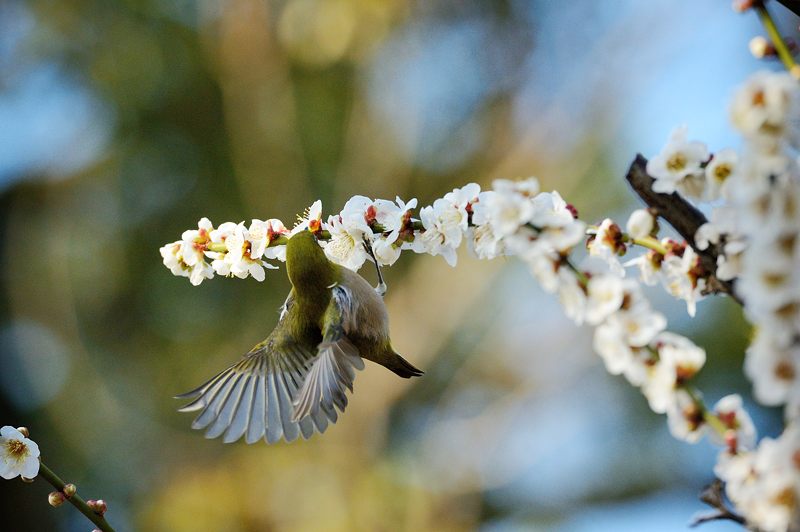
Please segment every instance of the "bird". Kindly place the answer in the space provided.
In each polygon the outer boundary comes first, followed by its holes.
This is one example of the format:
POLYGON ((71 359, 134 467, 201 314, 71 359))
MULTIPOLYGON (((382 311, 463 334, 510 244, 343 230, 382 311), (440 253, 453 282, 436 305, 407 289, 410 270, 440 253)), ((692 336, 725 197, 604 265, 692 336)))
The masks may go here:
POLYGON ((330 424, 334 424, 348 404, 346 390, 353 392, 354 371, 365 368, 364 359, 381 365, 403 378, 422 376, 422 372, 393 350, 389 336, 388 313, 381 293, 386 290, 383 280, 375 290, 360 274, 329 261, 313 231, 301 230, 290 237, 286 245, 286 271, 292 287, 282 307, 277 325, 267 338, 257 344, 238 361, 195 389, 175 397, 190 400, 179 412, 199 412, 192 424, 192 429, 206 429, 205 438, 222 437, 227 444, 243 438, 249 445, 263 440, 271 444, 283 439, 289 443, 301 436, 306 440, 316 432, 323 433, 330 424))

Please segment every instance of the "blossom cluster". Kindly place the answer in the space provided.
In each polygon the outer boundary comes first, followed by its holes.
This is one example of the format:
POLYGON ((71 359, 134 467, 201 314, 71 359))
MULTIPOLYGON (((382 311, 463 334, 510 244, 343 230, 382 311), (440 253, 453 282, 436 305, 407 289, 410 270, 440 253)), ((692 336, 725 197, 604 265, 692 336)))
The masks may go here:
POLYGON ((245 226, 244 222, 239 223, 225 222, 215 229, 209 218, 202 218, 198 223, 198 229, 184 231, 181 240, 162 246, 160 250, 164 265, 176 276, 188 277, 192 285, 200 285, 204 279, 212 279, 214 274, 244 278, 251 276, 260 281, 265 280, 265 268, 272 269, 278 268, 266 260, 285 260, 285 245, 276 245, 288 231, 280 220, 270 219, 265 221, 253 219, 249 227, 245 226))
POLYGON ((776 440, 765 438, 756 449, 729 449, 721 455, 715 472, 726 484, 726 493, 750 524, 764 530, 782 530, 798 528, 798 505, 800 501, 800 321, 800 171, 796 157, 797 143, 796 128, 800 114, 800 90, 795 80, 787 73, 760 72, 752 76, 735 94, 730 110, 732 124, 744 138, 743 150, 724 149, 712 154, 703 142, 687 141, 685 128, 676 129, 660 154, 650 160, 646 169, 655 179, 654 188, 663 193, 676 192, 696 202, 712 201, 710 221, 698 229, 695 240, 701 251, 714 246, 719 254, 714 274, 719 280, 734 281, 735 294, 743 301, 745 314, 754 327, 755 336, 746 353, 744 371, 753 382, 754 396, 759 402, 772 406, 785 405, 786 431, 776 440))
POLYGON ((439 256, 455 267, 458 247, 465 244, 478 259, 514 256, 525 263, 544 289, 556 295, 574 323, 594 326, 594 347, 610 373, 622 376, 641 390, 653 412, 666 414, 671 434, 690 443, 706 436, 722 448, 715 472, 725 481, 728 496, 751 525, 767 530, 788 529, 798 516, 800 449, 795 419, 800 413, 800 393, 797 382, 800 359, 800 246, 800 172, 789 151, 794 142, 791 120, 796 113, 797 87, 785 74, 757 74, 737 94, 731 108, 732 121, 747 141, 743 152, 726 149, 711 153, 704 143, 688 139, 685 127, 673 132, 665 148, 646 165, 656 192, 681 194, 693 200, 713 202, 711 220, 695 234, 696 250, 685 242, 659 237, 658 213, 644 208, 633 212, 623 228, 609 218, 588 226, 556 191, 542 192, 535 177, 519 181, 495 180, 488 191, 473 183, 452 191, 417 211, 417 199, 392 201, 355 196, 339 212, 323 219, 321 202, 315 201, 290 231, 278 220, 253 220, 249 226, 227 222, 216 228, 205 218, 178 241, 160 248, 164 263, 175 275, 188 277, 194 285, 217 275, 263 280, 271 261, 285 261, 285 243, 296 231, 313 231, 329 260, 356 271, 370 259, 383 266, 395 264, 403 250, 439 256), (706 352, 687 338, 668 331, 665 316, 652 308, 641 286, 661 284, 668 293, 684 301, 692 317, 713 278, 731 280, 757 333, 747 353, 745 371, 754 383, 755 398, 768 405, 787 405, 787 430, 776 440, 766 438, 757 446, 755 429, 738 395, 726 396, 710 409, 691 382, 706 362, 706 352), (719 252, 716 271, 706 271, 699 254, 711 246, 719 252), (587 259, 577 264, 577 252, 585 246, 587 259), (623 262, 622 258, 635 249, 642 253, 623 262))

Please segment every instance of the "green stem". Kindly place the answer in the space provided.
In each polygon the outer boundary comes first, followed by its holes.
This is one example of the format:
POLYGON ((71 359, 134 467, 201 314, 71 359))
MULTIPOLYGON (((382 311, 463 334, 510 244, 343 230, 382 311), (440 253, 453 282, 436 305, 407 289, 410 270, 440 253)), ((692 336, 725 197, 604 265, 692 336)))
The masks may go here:
MULTIPOLYGON (((666 255, 669 251, 659 240, 651 236, 640 238, 635 238, 626 233, 622 233, 622 238, 623 242, 630 243, 653 250, 662 255, 666 255)), ((587 234, 596 234, 600 227, 592 225, 587 227, 587 234)))
MULTIPOLYGON (((225 253, 228 251, 224 242, 217 243, 209 242, 206 246, 207 251, 225 253)), ((273 247, 281 245, 286 245, 288 242, 288 237, 281 235, 270 241, 267 247, 273 247)), ((320 238, 329 239, 331 235, 326 231, 320 231, 320 238)))
POLYGON ((579 269, 570 261, 568 257, 562 257, 562 264, 566 265, 568 268, 574 272, 580 283, 584 288, 588 286, 589 279, 585 273, 579 269))
POLYGON ((626 234, 627 239, 632 243, 652 250, 662 255, 666 255, 668 253, 668 249, 655 238, 650 236, 642 238, 633 238, 626 234))
MULTIPOLYGON (((103 516, 93 511, 79 495, 76 493, 66 499, 98 527, 102 532, 115 532, 112 527, 103 516)), ((40 461, 39 475, 43 478, 57 490, 63 493, 65 482, 59 477, 42 462, 40 461)))
POLYGON ((772 17, 763 2, 758 2, 753 6, 757 12, 759 17, 767 32, 770 39, 786 69, 796 78, 800 78, 800 69, 794 59, 778 29, 772 17))
POLYGON ((717 416, 712 411, 708 409, 696 390, 688 385, 683 385, 683 388, 691 398, 693 402, 701 411, 704 422, 716 432, 720 437, 724 439, 727 428, 717 416))

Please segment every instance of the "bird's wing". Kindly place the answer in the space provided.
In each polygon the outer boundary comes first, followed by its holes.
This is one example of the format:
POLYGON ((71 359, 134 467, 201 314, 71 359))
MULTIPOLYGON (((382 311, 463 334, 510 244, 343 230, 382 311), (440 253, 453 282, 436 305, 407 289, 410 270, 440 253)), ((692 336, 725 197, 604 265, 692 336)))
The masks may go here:
MULTIPOLYGON (((301 435, 307 439, 315 431, 324 432, 329 424, 337 421, 337 413, 332 407, 319 410, 299 421, 292 418, 293 400, 306 377, 316 354, 313 350, 294 341, 284 331, 280 324, 266 341, 256 346, 239 361, 194 390, 178 396, 193 400, 178 411, 185 412, 200 412, 192 424, 193 429, 206 429, 205 437, 210 438, 222 436, 225 443, 233 442, 243 437, 249 445, 263 438, 270 444, 283 438, 291 442, 301 435)), ((283 318, 292 302, 290 295, 285 304, 282 313, 283 318)))
POLYGON ((294 403, 293 420, 303 420, 309 416, 313 417, 318 416, 320 412, 335 412, 334 406, 343 412, 347 404, 346 388, 353 392, 353 382, 355 375, 355 369, 361 370, 365 367, 357 349, 346 336, 355 326, 356 308, 357 304, 349 290, 337 284, 332 289, 332 297, 324 316, 322 329, 323 339, 317 349, 317 354, 294 403))

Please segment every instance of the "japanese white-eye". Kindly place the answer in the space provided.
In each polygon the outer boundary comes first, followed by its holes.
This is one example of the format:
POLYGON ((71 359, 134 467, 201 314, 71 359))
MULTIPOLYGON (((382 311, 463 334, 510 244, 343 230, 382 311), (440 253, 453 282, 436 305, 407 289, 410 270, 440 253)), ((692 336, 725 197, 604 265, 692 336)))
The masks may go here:
POLYGON ((316 431, 322 432, 338 418, 337 409, 342 413, 347 405, 346 388, 353 390, 354 370, 364 368, 363 358, 378 363, 405 379, 423 374, 393 350, 389 337, 388 314, 382 298, 359 274, 330 262, 311 231, 300 231, 289 239, 286 250, 286 269, 292 288, 284 304, 276 327, 266 339, 253 347, 242 359, 194 390, 176 397, 193 399, 180 412, 201 412, 191 425, 195 429, 206 429, 206 438, 223 437, 224 442, 233 442, 243 437, 248 444, 263 439, 269 443, 284 439, 291 442, 301 435, 306 439, 316 431))

